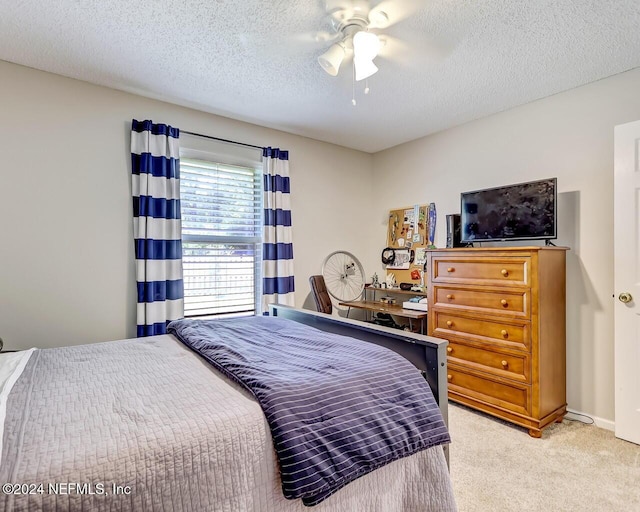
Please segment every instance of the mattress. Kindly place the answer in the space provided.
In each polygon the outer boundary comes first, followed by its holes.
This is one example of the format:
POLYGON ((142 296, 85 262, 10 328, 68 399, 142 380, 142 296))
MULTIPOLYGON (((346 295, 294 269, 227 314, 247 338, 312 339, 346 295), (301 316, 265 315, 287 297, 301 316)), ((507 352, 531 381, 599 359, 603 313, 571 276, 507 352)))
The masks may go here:
MULTIPOLYGON (((0 498, 0 510, 69 510, 280 511, 310 510, 298 500, 287 500, 283 497, 272 440, 264 415, 254 398, 167 334, 156 337, 34 351, 7 398, 0 481, 4 485, 0 498)), ((357 480, 312 509, 319 511, 455 511, 455 503, 442 447, 437 446, 392 463, 357 480)))

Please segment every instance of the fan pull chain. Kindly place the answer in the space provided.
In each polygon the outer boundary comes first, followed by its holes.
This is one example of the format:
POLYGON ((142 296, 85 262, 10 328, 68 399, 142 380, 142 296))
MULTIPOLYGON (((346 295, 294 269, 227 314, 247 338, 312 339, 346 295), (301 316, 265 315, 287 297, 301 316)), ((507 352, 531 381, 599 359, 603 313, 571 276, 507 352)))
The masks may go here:
POLYGON ((368 83, 368 77, 365 81, 365 85, 364 94, 367 95, 369 94, 370 90, 368 83))

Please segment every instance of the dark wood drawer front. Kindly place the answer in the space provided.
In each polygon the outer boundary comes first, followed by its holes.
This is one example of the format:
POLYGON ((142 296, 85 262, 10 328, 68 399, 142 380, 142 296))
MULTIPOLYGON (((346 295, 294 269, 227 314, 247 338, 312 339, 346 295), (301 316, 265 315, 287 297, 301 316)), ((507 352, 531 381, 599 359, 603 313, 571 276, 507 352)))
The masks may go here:
POLYGON ((433 335, 448 339, 454 337, 499 347, 529 351, 531 347, 530 326, 528 322, 517 323, 511 323, 481 319, 473 317, 460 316, 453 314, 449 311, 441 311, 435 308, 430 314, 434 316, 434 324, 433 335))
POLYGON ((448 388, 450 392, 457 392, 474 399, 504 408, 518 413, 529 414, 531 399, 531 387, 526 385, 490 377, 484 377, 452 364, 447 369, 448 388))
POLYGON ((530 292, 526 290, 495 290, 447 287, 434 286, 433 306, 442 308, 463 309, 494 315, 524 318, 530 318, 530 292))
POLYGON ((507 258, 493 257, 455 258, 434 256, 432 270, 432 282, 462 283, 483 285, 530 286, 530 257, 507 258))
POLYGON ((448 358, 447 362, 466 366, 472 369, 525 383, 530 383, 530 360, 528 354, 522 353, 516 355, 492 351, 455 342, 451 342, 447 348, 448 358))

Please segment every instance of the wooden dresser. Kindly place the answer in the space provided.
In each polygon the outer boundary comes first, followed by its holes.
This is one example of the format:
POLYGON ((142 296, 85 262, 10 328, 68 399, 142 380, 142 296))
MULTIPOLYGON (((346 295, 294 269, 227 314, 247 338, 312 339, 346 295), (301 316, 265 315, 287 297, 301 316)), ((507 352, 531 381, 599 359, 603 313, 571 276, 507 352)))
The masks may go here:
POLYGON ((428 335, 449 339, 447 376, 449 399, 528 428, 531 436, 540 437, 542 428, 554 421, 561 421, 566 411, 565 285, 565 258, 567 247, 496 247, 485 248, 437 249, 428 252, 428 335))

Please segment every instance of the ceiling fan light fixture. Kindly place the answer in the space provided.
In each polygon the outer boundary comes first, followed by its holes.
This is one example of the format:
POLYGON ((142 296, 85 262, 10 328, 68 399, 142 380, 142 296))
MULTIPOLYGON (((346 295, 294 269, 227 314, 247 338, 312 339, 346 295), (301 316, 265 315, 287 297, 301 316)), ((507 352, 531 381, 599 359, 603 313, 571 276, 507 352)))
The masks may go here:
POLYGON ((353 39, 354 55, 356 59, 365 59, 371 61, 376 57, 380 49, 381 43, 377 35, 371 32, 363 31, 359 31, 354 35, 353 39))
POLYGON ((358 58, 354 58, 355 74, 355 80, 360 81, 369 77, 376 73, 378 70, 377 66, 374 64, 372 60, 364 58, 358 58))
POLYGON ((377 10, 373 9, 369 14, 369 22, 377 28, 386 27, 389 25, 389 18, 386 12, 381 10, 377 10))
POLYGON ((323 70, 332 76, 337 76, 341 64, 345 56, 345 49, 344 44, 341 42, 334 44, 324 53, 318 57, 318 61, 323 70))

